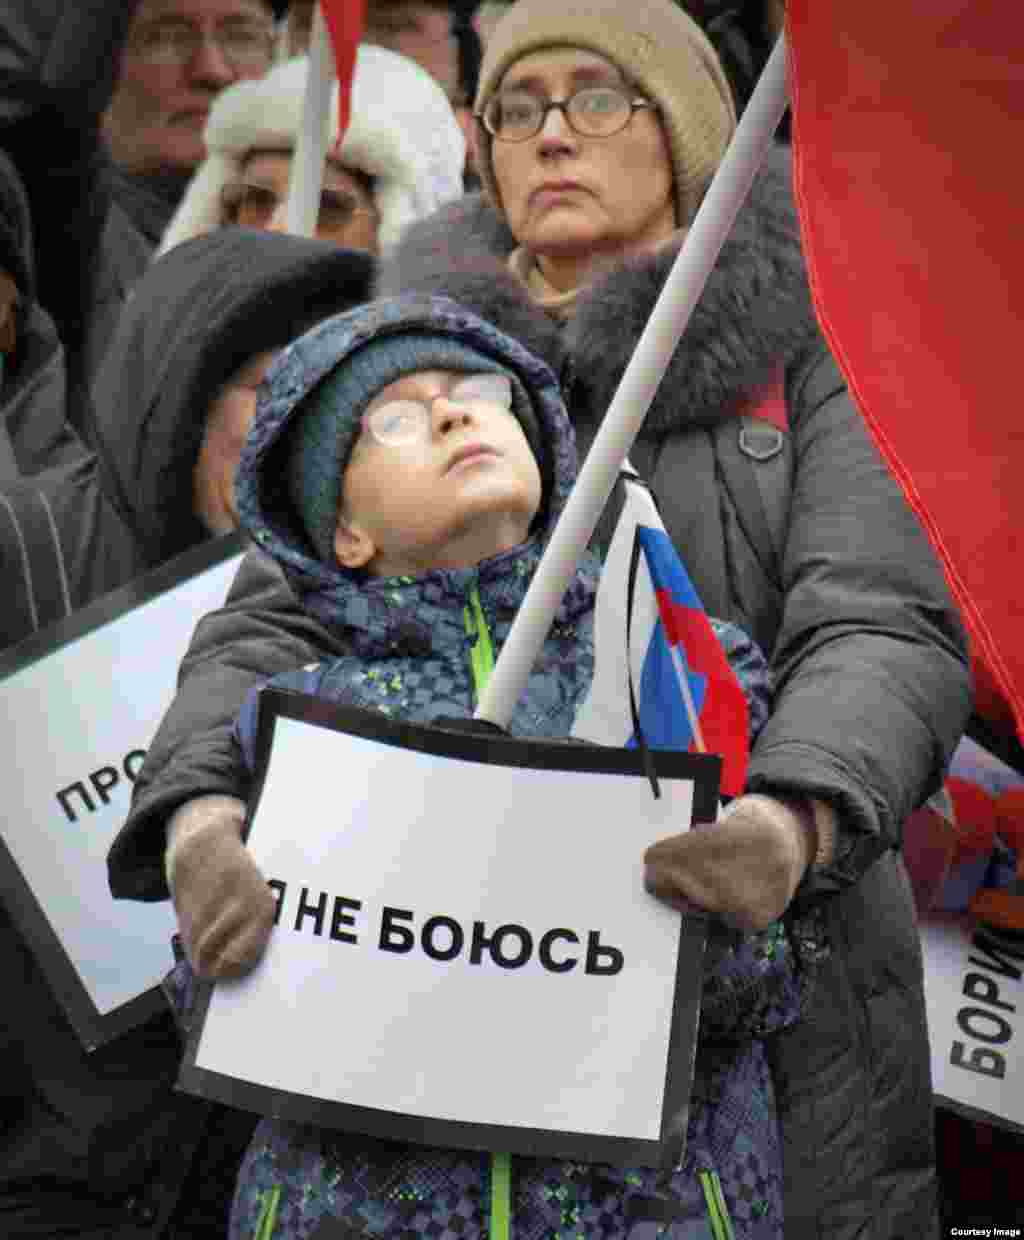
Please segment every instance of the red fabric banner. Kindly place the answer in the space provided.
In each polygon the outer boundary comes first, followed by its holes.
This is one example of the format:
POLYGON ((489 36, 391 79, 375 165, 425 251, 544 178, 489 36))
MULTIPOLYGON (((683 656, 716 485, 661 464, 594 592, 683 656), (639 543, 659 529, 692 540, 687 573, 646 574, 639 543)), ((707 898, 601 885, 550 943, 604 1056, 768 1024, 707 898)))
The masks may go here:
POLYGON ((971 634, 979 683, 978 709, 988 720, 1024 738, 1024 496, 1024 412, 1015 366, 1024 345, 1024 216, 1020 203, 1019 168, 1024 112, 1024 7, 1004 0, 895 0, 883 8, 842 0, 789 0, 787 7, 797 198, 818 317, 867 424, 938 550, 971 634))
POLYGON ((319 0, 333 51, 339 90, 339 111, 338 142, 340 143, 347 130, 350 118, 352 84, 355 68, 357 50, 365 24, 366 0, 319 0))

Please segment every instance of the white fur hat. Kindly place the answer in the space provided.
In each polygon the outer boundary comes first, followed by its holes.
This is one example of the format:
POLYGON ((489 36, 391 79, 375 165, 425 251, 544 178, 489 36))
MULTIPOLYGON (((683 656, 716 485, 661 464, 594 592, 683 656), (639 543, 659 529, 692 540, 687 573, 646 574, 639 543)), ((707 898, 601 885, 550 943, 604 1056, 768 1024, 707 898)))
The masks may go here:
MULTIPOLYGON (((352 90, 351 120, 337 156, 344 163, 374 178, 374 197, 380 218, 379 242, 382 252, 395 244, 407 226, 462 195, 465 139, 443 90, 425 70, 409 59, 382 47, 359 45, 352 90)), ((157 255, 184 241, 214 231, 224 223, 220 198, 224 185, 239 177, 246 154, 256 149, 293 150, 301 123, 308 62, 304 55, 274 66, 263 79, 241 81, 224 90, 213 104, 204 134, 208 154, 193 178, 162 239, 157 255)), ((329 117, 331 126, 337 125, 337 89, 335 85, 329 117)))

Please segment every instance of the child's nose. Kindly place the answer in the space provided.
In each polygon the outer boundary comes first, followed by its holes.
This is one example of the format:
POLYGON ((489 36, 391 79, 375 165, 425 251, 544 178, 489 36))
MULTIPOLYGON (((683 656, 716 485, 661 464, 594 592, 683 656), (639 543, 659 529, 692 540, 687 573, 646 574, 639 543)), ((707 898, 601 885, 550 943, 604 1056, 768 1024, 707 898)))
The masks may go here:
POLYGON ((458 427, 471 424, 475 419, 471 409, 445 396, 437 396, 432 403, 432 416, 435 429, 438 433, 445 434, 458 427))

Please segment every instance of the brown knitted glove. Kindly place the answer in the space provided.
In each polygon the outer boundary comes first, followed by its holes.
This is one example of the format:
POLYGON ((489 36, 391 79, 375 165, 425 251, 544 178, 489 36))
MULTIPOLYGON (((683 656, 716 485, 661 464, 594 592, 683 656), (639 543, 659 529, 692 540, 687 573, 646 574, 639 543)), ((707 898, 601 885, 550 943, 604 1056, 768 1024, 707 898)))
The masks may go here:
POLYGON ((165 870, 187 956, 198 976, 209 978, 239 977, 251 970, 261 958, 273 926, 276 904, 273 894, 241 839, 245 813, 245 803, 231 797, 210 795, 194 799, 179 808, 168 823, 165 870))
POLYGON ((812 862, 823 863, 831 856, 835 834, 835 813, 822 802, 793 798, 785 800, 753 793, 739 798, 728 805, 719 822, 656 842, 645 852, 645 885, 652 894, 685 912, 704 911, 716 914, 731 925, 746 932, 764 929, 785 912, 805 871, 812 862))

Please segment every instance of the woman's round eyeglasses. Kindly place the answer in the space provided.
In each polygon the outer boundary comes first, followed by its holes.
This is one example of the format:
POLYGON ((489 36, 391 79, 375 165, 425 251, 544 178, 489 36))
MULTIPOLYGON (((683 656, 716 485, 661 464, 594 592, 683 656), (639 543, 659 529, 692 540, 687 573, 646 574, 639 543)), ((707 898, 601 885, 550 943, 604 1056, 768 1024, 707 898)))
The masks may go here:
POLYGON ((482 111, 475 114, 493 138, 506 142, 522 142, 540 133, 551 110, 561 111, 571 129, 579 135, 590 137, 610 137, 626 128, 636 110, 657 107, 655 103, 640 97, 631 97, 628 93, 611 86, 582 88, 564 100, 546 100, 526 89, 510 89, 494 94, 482 111))
MULTIPOLYGON (((429 438, 432 414, 428 403, 414 399, 400 399, 380 405, 364 414, 362 426, 377 442, 387 447, 402 448, 425 441, 429 438)), ((471 412, 482 413, 497 411, 512 414, 512 395, 511 380, 506 376, 495 374, 471 375, 456 383, 445 399, 471 412)))

